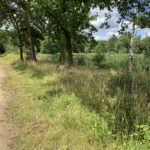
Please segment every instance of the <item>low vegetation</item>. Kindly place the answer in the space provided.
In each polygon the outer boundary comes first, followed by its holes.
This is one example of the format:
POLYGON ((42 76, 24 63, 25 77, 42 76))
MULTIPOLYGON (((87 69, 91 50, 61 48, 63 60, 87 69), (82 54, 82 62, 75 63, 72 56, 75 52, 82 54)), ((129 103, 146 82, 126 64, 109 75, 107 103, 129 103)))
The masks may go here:
POLYGON ((9 54, 2 58, 0 62, 11 63, 11 68, 7 67, 9 73, 6 82, 6 89, 12 91, 10 87, 14 87, 16 95, 10 106, 11 110, 10 117, 19 125, 18 134, 19 137, 16 141, 16 149, 65 149, 111 149, 150 149, 149 140, 150 136, 149 129, 149 97, 150 83, 149 72, 144 71, 140 73, 136 72, 132 73, 124 73, 123 71, 109 68, 105 69, 93 69, 77 66, 68 70, 65 66, 62 65, 58 66, 42 60, 36 64, 27 62, 21 63, 14 62, 15 55, 9 54))

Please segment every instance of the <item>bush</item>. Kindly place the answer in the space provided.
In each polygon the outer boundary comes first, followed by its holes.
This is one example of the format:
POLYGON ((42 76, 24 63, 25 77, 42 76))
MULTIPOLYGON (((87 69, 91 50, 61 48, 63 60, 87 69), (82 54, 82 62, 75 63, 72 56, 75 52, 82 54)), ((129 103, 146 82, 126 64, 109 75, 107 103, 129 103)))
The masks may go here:
POLYGON ((85 57, 82 55, 80 55, 80 56, 76 58, 76 61, 77 65, 86 65, 85 57))
POLYGON ((5 52, 5 48, 3 44, 1 42, 0 45, 0 54, 6 53, 5 52))
POLYGON ((93 58, 92 60, 95 66, 99 67, 99 68, 104 66, 105 55, 101 53, 97 53, 93 58))
POLYGON ((52 41, 46 37, 44 41, 41 42, 41 48, 40 46, 41 50, 41 53, 46 54, 53 54, 58 52, 58 49, 60 49, 56 43, 55 41, 52 41))

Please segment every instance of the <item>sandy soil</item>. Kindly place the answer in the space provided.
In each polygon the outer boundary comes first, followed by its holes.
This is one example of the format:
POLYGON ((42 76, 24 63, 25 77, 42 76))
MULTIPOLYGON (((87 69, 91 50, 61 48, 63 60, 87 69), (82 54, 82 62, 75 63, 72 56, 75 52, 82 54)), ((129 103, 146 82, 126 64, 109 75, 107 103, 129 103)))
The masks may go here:
POLYGON ((3 87, 3 82, 5 77, 4 68, 0 67, 0 150, 12 150, 11 143, 12 134, 13 128, 12 124, 8 120, 7 113, 8 115, 8 105, 9 101, 8 94, 4 91, 2 87, 3 87))

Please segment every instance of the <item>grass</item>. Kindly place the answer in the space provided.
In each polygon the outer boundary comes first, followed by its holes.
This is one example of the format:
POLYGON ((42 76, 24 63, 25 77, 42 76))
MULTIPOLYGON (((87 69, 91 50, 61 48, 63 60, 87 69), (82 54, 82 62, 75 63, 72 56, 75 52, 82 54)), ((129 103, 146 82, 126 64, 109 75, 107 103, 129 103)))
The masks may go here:
MULTIPOLYGON (((131 132, 127 135, 124 131, 123 137, 116 128, 115 124, 117 119, 117 124, 123 120, 118 119, 120 116, 126 114, 125 119, 130 113, 129 109, 133 108, 139 117, 146 117, 148 110, 146 104, 142 106, 142 102, 146 102, 147 98, 143 98, 143 96, 148 94, 149 88, 148 84, 149 82, 149 75, 138 76, 135 74, 131 80, 134 86, 132 90, 133 94, 132 97, 128 91, 124 91, 124 87, 128 82, 128 78, 130 84, 130 77, 126 76, 122 76, 122 72, 109 68, 100 70, 78 66, 69 69, 62 65, 58 67, 54 64, 44 61, 46 56, 40 56, 41 61, 36 64, 27 62, 23 63, 16 61, 16 54, 9 54, 0 58, 0 63, 4 64, 8 64, 6 67, 8 74, 5 87, 8 92, 14 92, 15 90, 16 95, 10 105, 10 118, 19 126, 18 131, 18 137, 16 141, 16 149, 27 150, 42 150, 40 149, 49 150, 53 149, 64 150, 74 150, 78 149, 83 150, 97 150, 102 149, 110 150, 115 149, 120 150, 124 149, 128 150, 131 149, 135 150, 140 149, 148 150, 150 146, 149 143, 149 131, 148 122, 146 119, 142 122, 136 124, 143 125, 139 133, 139 127, 131 132), (140 106, 138 101, 134 101, 135 107, 126 102, 132 98, 140 100, 140 106), (129 95, 125 98, 121 96, 124 94, 129 95), (141 82, 137 82, 140 76, 141 82), (118 82, 125 78, 124 82, 118 82), (125 105, 124 109, 122 109, 121 105, 125 105), (145 114, 141 112, 144 108, 145 114), (140 112, 136 111, 137 107, 140 112), (142 141, 140 138, 142 135, 142 141)), ((125 122, 125 126, 121 126, 128 130, 128 123, 125 122)), ((107 60, 117 60, 112 56, 109 57, 112 58, 107 60)), ((141 119, 137 118, 137 122, 141 119)), ((115 62, 110 61, 110 64, 115 62)))
MULTIPOLYGON (((111 53, 113 54, 106 53, 105 55, 106 59, 104 60, 104 64, 103 62, 105 68, 110 68, 119 70, 119 69, 123 68, 127 70, 128 68, 128 64, 129 66, 128 62, 129 56, 128 54, 121 54, 111 53)), ((96 54, 97 53, 74 53, 74 59, 75 65, 83 65, 88 67, 89 68, 93 68, 94 66, 94 64, 92 60, 93 58, 96 54)), ((58 62, 59 54, 43 54, 39 53, 38 56, 39 59, 41 60, 45 60, 56 63, 58 62)), ((141 65, 143 62, 143 55, 141 54, 135 54, 135 67, 136 65, 135 69, 137 70, 141 70, 142 68, 141 69, 141 65)))

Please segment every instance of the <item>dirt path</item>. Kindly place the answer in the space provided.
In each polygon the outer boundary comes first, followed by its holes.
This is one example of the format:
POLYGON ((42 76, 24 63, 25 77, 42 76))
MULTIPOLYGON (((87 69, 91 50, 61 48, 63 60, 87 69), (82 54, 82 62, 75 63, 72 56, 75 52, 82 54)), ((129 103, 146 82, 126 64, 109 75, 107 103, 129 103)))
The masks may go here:
POLYGON ((6 92, 5 94, 5 90, 4 92, 2 88, 3 84, 3 81, 5 77, 5 74, 3 70, 4 70, 1 66, 0 68, 0 150, 10 150, 12 149, 10 144, 12 143, 10 142, 11 136, 11 132, 13 128, 12 127, 11 123, 8 122, 7 114, 8 112, 8 98, 6 92))

